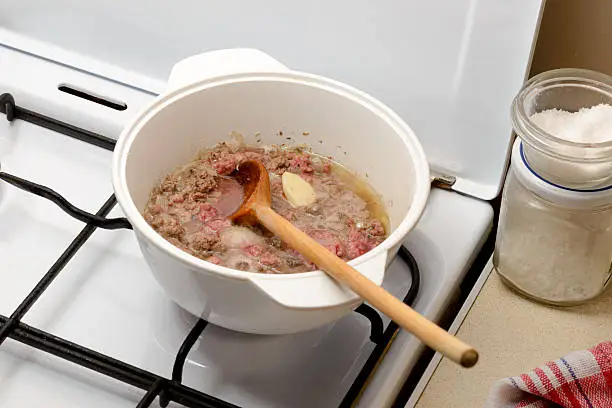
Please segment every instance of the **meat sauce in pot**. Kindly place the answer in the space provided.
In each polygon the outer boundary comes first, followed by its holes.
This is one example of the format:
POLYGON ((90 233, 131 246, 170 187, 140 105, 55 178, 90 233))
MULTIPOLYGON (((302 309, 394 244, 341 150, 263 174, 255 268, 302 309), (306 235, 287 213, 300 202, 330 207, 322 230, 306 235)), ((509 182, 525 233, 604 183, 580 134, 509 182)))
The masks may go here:
POLYGON ((262 227, 248 227, 233 225, 228 218, 239 206, 242 200, 242 187, 229 175, 242 161, 254 159, 262 162, 269 172, 272 198, 272 208, 300 229, 341 258, 348 261, 368 252, 382 242, 387 237, 388 220, 380 198, 366 182, 332 160, 311 153, 304 148, 291 148, 275 146, 256 148, 228 142, 219 144, 215 148, 201 151, 193 161, 176 169, 168 175, 153 189, 143 214, 147 222, 168 241, 177 247, 203 260, 239 270, 264 273, 296 273, 316 270, 316 266, 262 227), (284 197, 281 176, 286 171, 296 174, 311 184, 316 194, 316 201, 309 206, 295 207, 284 197))

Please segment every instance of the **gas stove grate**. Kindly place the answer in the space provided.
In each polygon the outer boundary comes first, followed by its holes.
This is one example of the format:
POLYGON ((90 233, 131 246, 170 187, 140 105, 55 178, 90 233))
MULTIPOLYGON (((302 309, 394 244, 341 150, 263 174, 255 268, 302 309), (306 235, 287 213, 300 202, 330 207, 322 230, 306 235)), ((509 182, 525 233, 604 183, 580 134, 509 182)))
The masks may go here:
MULTIPOLYGON (((188 407, 221 408, 236 406, 182 384, 183 367, 190 350, 208 325, 207 321, 199 319, 183 341, 175 360, 170 380, 25 324, 21 320, 66 265, 85 243, 97 228, 111 229, 132 228, 126 218, 105 219, 117 202, 113 194, 94 216, 74 206, 58 193, 46 187, 0 171, 0 179, 17 187, 52 201, 70 215, 87 224, 27 296, 9 317, 0 315, 0 345, 9 338, 141 389, 146 392, 136 407, 141 408, 149 407, 158 397, 160 406, 165 407, 172 401, 188 407)), ((371 327, 370 340, 376 345, 340 404, 340 408, 350 407, 355 403, 379 362, 388 349, 399 329, 396 323, 390 322, 385 330, 379 313, 365 303, 354 310, 368 319, 371 327)), ((5 114, 9 121, 20 119, 108 150, 114 150, 115 140, 74 126, 17 106, 11 94, 0 94, 0 112, 5 114)), ((407 264, 411 273, 411 286, 403 301, 410 306, 414 302, 420 285, 420 275, 417 263, 408 250, 402 246, 398 254, 407 264)))

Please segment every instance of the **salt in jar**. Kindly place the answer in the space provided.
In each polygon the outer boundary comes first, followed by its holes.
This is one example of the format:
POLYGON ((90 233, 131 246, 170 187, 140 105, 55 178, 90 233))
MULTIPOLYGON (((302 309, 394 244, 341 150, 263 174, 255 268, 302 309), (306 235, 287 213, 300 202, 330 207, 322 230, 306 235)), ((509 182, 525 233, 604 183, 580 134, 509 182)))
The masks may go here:
POLYGON ((547 71, 534 77, 525 84, 513 102, 511 114, 514 129, 518 137, 513 145, 511 163, 504 189, 494 257, 494 266, 502 280, 512 288, 529 297, 548 304, 567 305, 579 304, 601 294, 610 280, 612 260, 612 78, 593 71, 573 69, 547 71))

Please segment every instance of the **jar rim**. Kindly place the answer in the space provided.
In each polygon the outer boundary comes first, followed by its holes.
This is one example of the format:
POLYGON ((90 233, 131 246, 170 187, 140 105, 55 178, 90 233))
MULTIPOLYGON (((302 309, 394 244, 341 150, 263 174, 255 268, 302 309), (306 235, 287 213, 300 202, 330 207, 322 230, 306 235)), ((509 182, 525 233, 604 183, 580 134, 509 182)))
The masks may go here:
POLYGON ((607 94, 612 101, 612 77, 602 73, 586 69, 570 68, 562 68, 543 72, 529 79, 523 86, 512 102, 511 113, 512 124, 519 137, 535 148, 547 154, 553 154, 560 158, 578 161, 585 158, 576 157, 572 155, 564 154, 560 151, 551 151, 551 147, 572 148, 586 149, 592 152, 588 157, 589 161, 598 160, 608 161, 612 155, 612 140, 601 142, 575 142, 566 140, 547 132, 535 124, 531 119, 525 108, 526 99, 537 92, 564 85, 585 87, 592 88, 594 91, 607 94))

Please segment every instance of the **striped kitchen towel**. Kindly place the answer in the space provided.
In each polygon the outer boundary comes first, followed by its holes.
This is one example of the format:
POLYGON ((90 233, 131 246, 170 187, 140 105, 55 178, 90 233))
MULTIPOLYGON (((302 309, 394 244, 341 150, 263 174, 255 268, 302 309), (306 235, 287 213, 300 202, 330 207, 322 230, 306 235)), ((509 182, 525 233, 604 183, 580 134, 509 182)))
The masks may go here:
POLYGON ((493 387, 485 404, 485 408, 550 408, 555 407, 578 408, 612 408, 612 341, 607 341, 599 344, 591 349, 573 352, 558 360, 550 362, 528 373, 498 381, 493 387))

